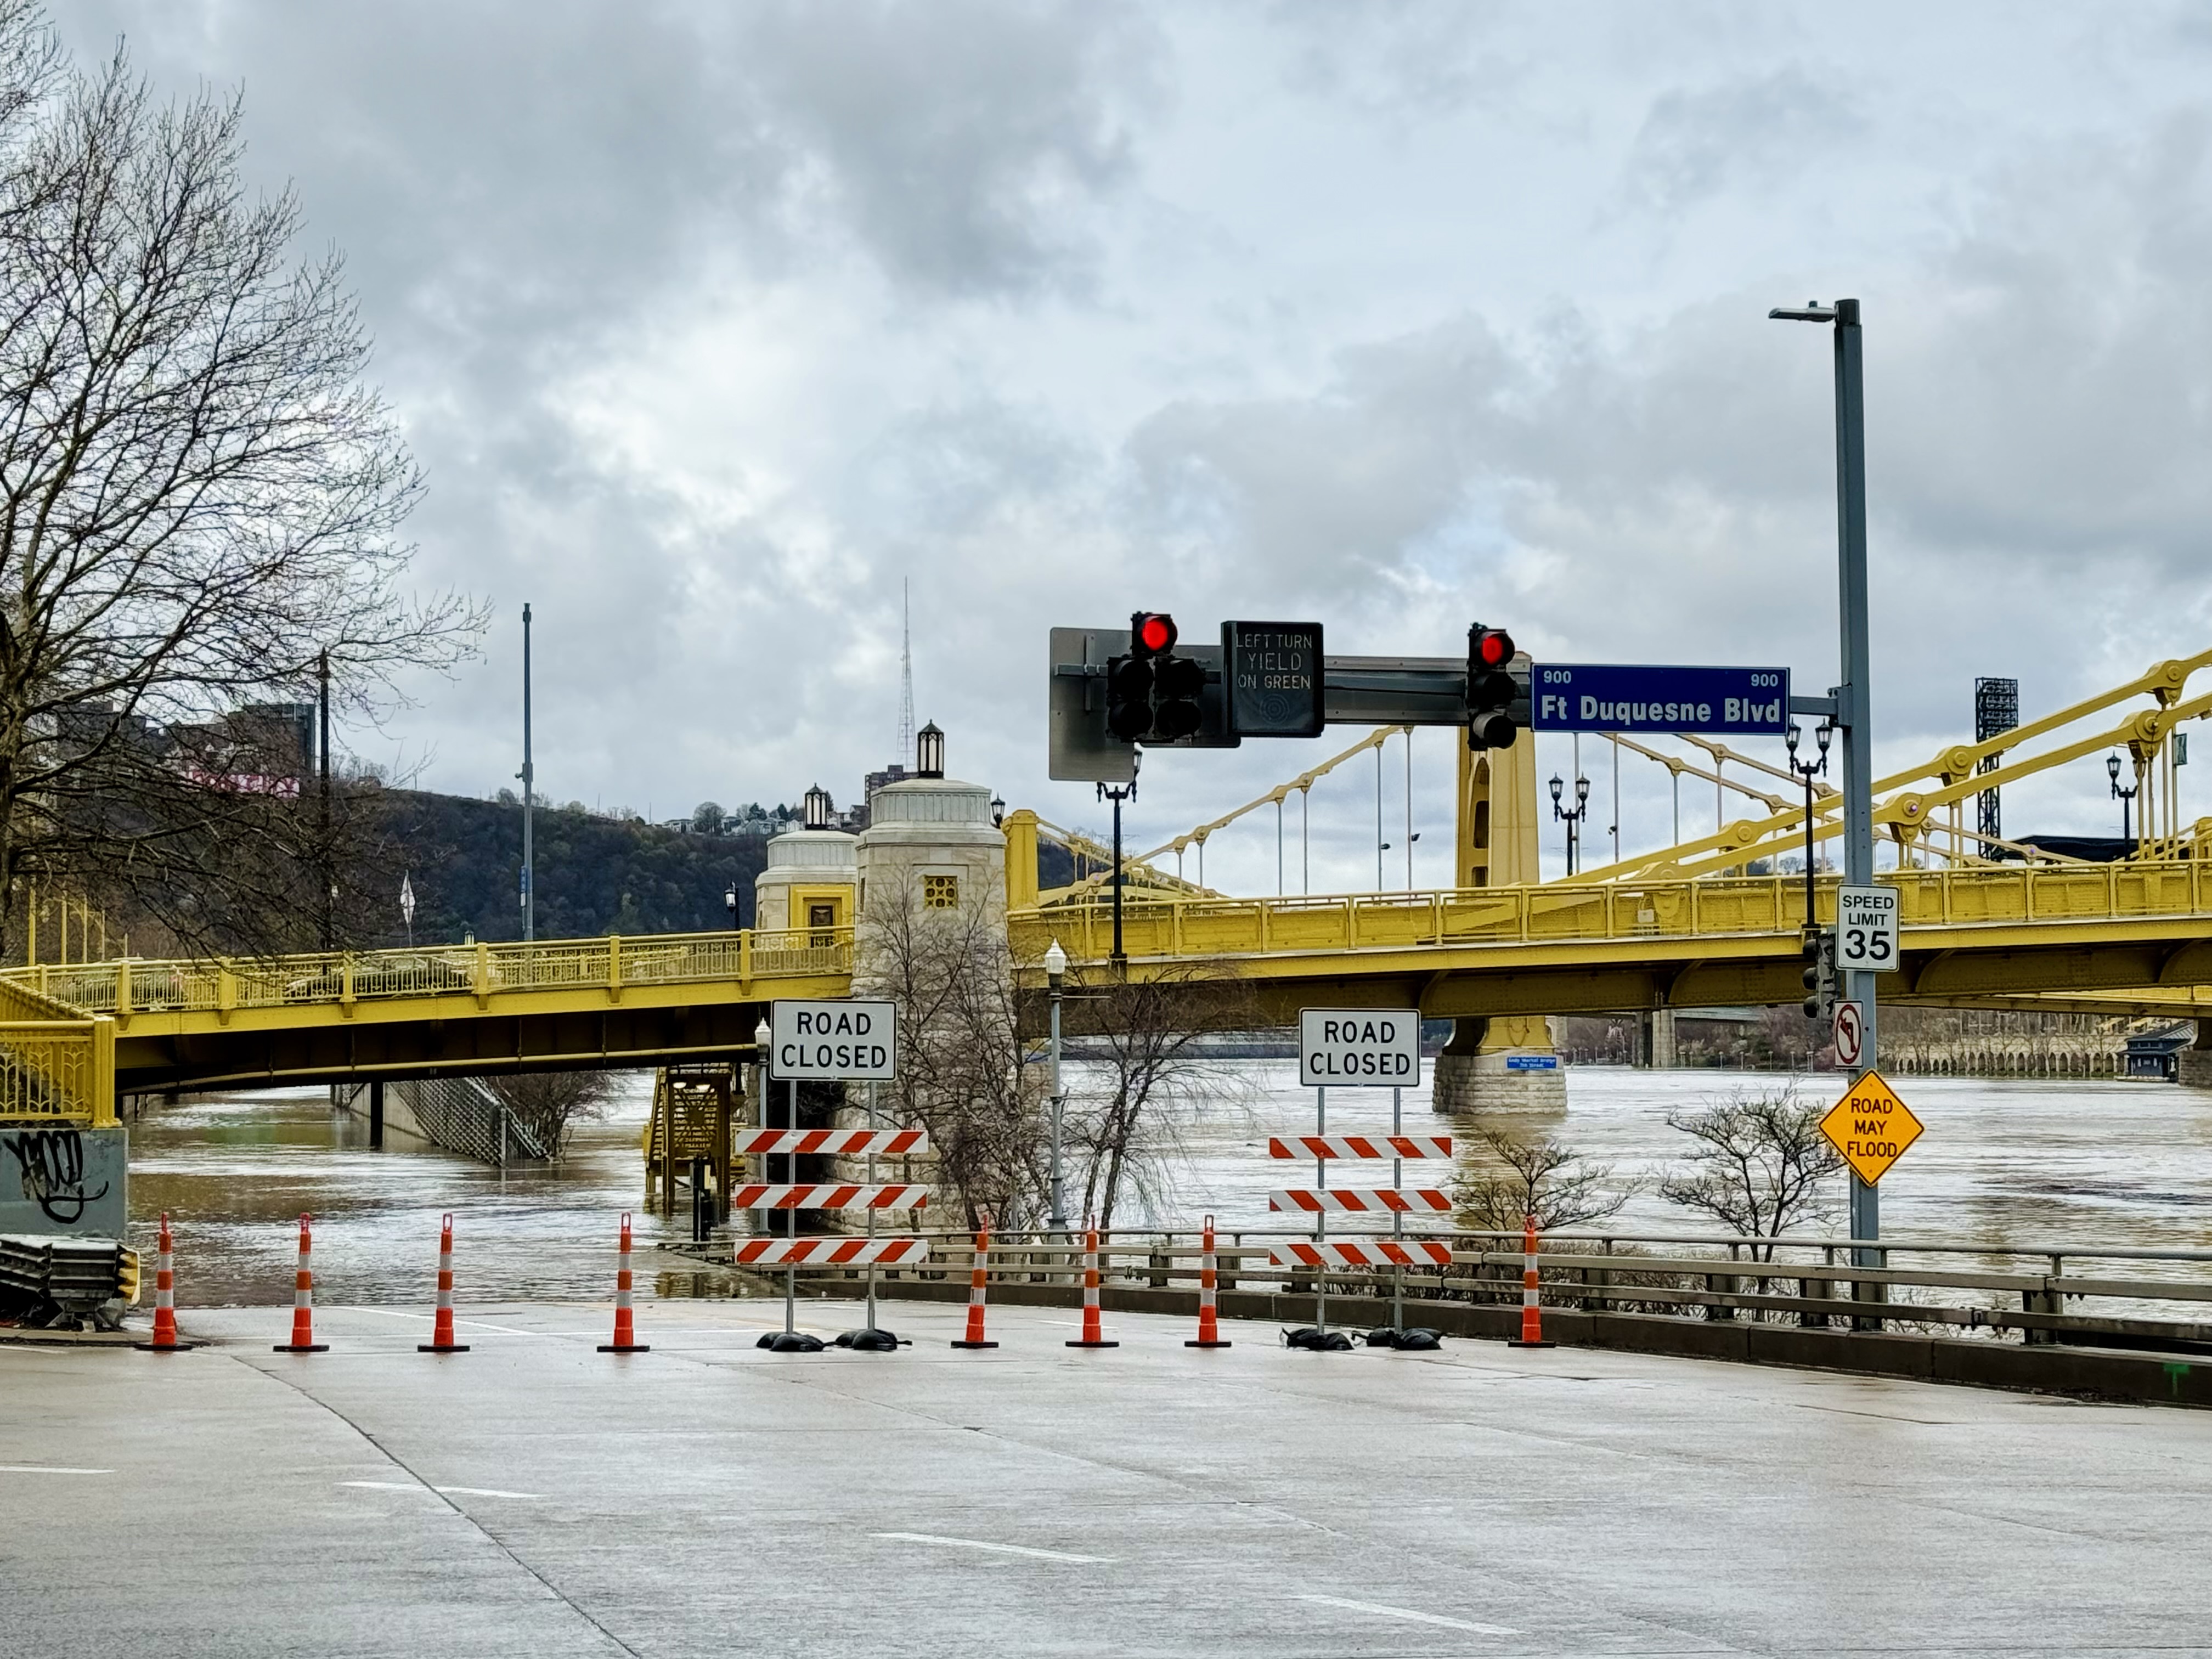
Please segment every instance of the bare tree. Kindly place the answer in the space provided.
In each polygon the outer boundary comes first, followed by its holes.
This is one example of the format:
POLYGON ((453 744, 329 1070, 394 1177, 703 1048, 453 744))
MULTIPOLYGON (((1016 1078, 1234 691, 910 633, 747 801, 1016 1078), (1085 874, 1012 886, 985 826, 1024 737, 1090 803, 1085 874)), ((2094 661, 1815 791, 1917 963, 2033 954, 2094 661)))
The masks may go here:
POLYGON ((487 1086, 505 1103, 513 1118, 551 1158, 560 1157, 576 1122, 600 1119, 614 1093, 614 1078, 609 1073, 594 1070, 527 1073, 486 1079, 487 1086))
POLYGON ((1116 975, 1078 984, 1071 992, 1079 1029, 1091 1034, 1085 1047, 1103 1062, 1105 1086, 1070 1119, 1078 1143, 1088 1155, 1082 1210, 1108 1229, 1128 1187, 1157 1174, 1160 1159, 1172 1150, 1177 1113, 1238 1092, 1235 1075, 1206 1062, 1200 1040, 1208 1033, 1250 1029, 1258 1020, 1249 986, 1198 963, 1164 969, 1157 977, 1131 980, 1116 975))
POLYGON ((1640 1188, 1640 1181, 1618 1179, 1613 1165, 1589 1163, 1583 1153, 1549 1137, 1526 1141, 1486 1128, 1474 1137, 1504 1167, 1461 1180, 1456 1198, 1462 1219, 1478 1231, 1520 1232, 1527 1218, 1533 1217, 1539 1231, 1547 1232, 1571 1228, 1615 1215, 1640 1188))
POLYGON ((1741 1234, 1753 1237, 1778 1237, 1799 1218, 1824 1217, 1833 1208, 1821 1188, 1843 1168, 1843 1159, 1818 1128, 1822 1108, 1799 1099, 1794 1084, 1773 1093, 1738 1093, 1696 1112, 1670 1112, 1668 1125, 1694 1138, 1687 1170, 1663 1179, 1658 1190, 1667 1200, 1709 1215, 1741 1234))
POLYGON ((25 880, 70 884, 99 901, 153 915, 181 940, 241 948, 290 943, 322 912, 349 821, 305 788, 300 727, 282 716, 312 696, 325 659, 341 707, 371 713, 395 697, 396 672, 447 666, 469 648, 482 617, 453 595, 415 602, 399 586, 410 550, 398 534, 421 484, 392 416, 363 379, 369 349, 335 254, 296 263, 289 252, 302 218, 295 197, 253 198, 241 183, 239 101, 207 94, 159 106, 119 53, 94 74, 66 64, 28 0, 0 0, 0 908, 5 918, 25 880))
POLYGON ((1038 1149, 1042 1143, 1041 1084, 1026 1066, 1006 934, 995 912, 982 903, 937 910, 923 905, 913 882, 873 877, 856 932, 861 973, 856 993, 892 1000, 899 1007, 899 1071, 886 1103, 900 1123, 927 1131, 943 1182, 973 1227, 988 1214, 1001 1227, 1018 1225, 1039 1188, 1038 1149))

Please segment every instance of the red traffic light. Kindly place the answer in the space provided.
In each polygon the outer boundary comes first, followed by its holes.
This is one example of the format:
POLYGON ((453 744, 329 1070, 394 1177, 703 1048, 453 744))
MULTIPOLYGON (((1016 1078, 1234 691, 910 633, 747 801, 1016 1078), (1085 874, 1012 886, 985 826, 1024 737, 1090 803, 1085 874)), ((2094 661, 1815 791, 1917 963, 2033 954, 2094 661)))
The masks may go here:
POLYGON ((1132 619, 1132 638, 1136 649, 1148 655, 1162 654, 1173 649, 1178 638, 1178 630, 1171 617, 1164 613, 1136 613, 1132 619))
POLYGON ((1494 668, 1505 667, 1516 653, 1516 647, 1510 635, 1503 629, 1486 629, 1480 632, 1474 642, 1475 654, 1483 665, 1494 668))

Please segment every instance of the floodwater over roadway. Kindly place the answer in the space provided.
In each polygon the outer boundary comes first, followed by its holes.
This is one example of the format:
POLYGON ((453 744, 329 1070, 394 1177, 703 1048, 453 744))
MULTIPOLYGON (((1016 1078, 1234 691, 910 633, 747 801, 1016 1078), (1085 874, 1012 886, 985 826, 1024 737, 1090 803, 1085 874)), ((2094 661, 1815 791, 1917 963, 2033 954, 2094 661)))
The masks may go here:
MULTIPOLYGON (((134 1242, 150 1250, 152 1221, 166 1208, 178 1225, 179 1306, 288 1304, 298 1214, 313 1212, 319 1302, 418 1305, 431 1298, 440 1215, 454 1213, 459 1300, 604 1300, 611 1294, 616 1221, 624 1209, 636 1212, 639 1293, 665 1297, 731 1294, 737 1279, 654 1248, 688 1237, 688 1217, 645 1216, 640 1133, 650 1104, 651 1073, 629 1074, 605 1118, 580 1127, 559 1164, 499 1170, 437 1151, 368 1151, 362 1120, 332 1114, 320 1089, 204 1097, 151 1110, 131 1127, 134 1242)), ((2005 1244, 2212 1249, 2212 1095, 2165 1084, 2121 1080, 1905 1078, 1898 1087, 1928 1130, 1882 1184, 1885 1233, 2005 1244)), ((1269 1227, 1268 1191, 1310 1181, 1311 1165, 1268 1160, 1267 1135, 1312 1130, 1315 1103, 1288 1061, 1218 1062, 1216 1098, 1179 1112, 1123 1224, 1192 1224, 1210 1211, 1224 1228, 1269 1227)), ((1786 1087, 1774 1074, 1581 1067, 1570 1070, 1567 1111, 1494 1114, 1484 1121, 1515 1135, 1549 1133, 1644 1186, 1612 1224, 1625 1231, 1710 1232, 1711 1226, 1657 1197, 1655 1179, 1690 1146, 1666 1116, 1744 1090, 1786 1087)), ((1342 1133, 1389 1129, 1392 1108, 1388 1091, 1333 1091, 1328 1127, 1342 1133)), ((1431 1115, 1426 1086, 1406 1091, 1401 1111, 1409 1132, 1473 1128, 1431 1115)), ((1818 1075, 1801 1085, 1822 1103, 1840 1092, 1839 1079, 1818 1075)), ((1422 1184, 1422 1165, 1407 1164, 1407 1184, 1422 1184)))

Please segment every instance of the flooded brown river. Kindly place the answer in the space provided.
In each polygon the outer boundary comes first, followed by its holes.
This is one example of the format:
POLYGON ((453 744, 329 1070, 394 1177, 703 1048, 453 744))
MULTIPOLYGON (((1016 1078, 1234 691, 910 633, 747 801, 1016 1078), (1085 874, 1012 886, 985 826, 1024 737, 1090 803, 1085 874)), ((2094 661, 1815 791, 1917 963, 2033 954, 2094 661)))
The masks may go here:
MULTIPOLYGON (((607 1298, 618 1216, 635 1212, 641 1296, 728 1294, 735 1279, 655 1248, 688 1237, 688 1218, 645 1215, 640 1133, 650 1103, 651 1074, 632 1074, 605 1120, 583 1125, 559 1164, 498 1170, 458 1156, 419 1150, 368 1151, 362 1120, 332 1114, 320 1089, 210 1097, 154 1109, 133 1126, 131 1196, 135 1243, 151 1250, 153 1219, 166 1208, 178 1228, 179 1306, 289 1303, 298 1214, 313 1212, 319 1302, 415 1305, 430 1299, 441 1215, 455 1214, 457 1297, 467 1300, 607 1298)), ((1899 1087, 1928 1130, 1881 1186, 1886 1234, 1958 1237, 1984 1244, 2212 1249, 2212 1094, 2149 1081, 1908 1078, 1899 1087)), ((1224 1227, 1267 1228, 1269 1190, 1304 1182, 1310 1166, 1273 1163, 1264 1155, 1267 1134, 1311 1130, 1315 1102, 1288 1061, 1221 1062, 1231 1103, 1182 1115, 1127 1224, 1191 1225, 1210 1211, 1224 1227)), ((1487 1118, 1502 1129, 1555 1135, 1629 1179, 1652 1176, 1680 1158, 1688 1142, 1665 1118, 1739 1088, 1780 1088, 1788 1080, 1768 1074, 1580 1067, 1570 1071, 1568 1110, 1487 1118)), ((1332 1133, 1387 1130, 1393 1109, 1388 1091, 1333 1091, 1328 1106, 1332 1133)), ((1613 1224, 1626 1231, 1709 1232, 1710 1226, 1659 1199, 1647 1184, 1613 1224)), ((1411 1133, 1453 1126, 1431 1114, 1426 1088, 1406 1091, 1401 1112, 1411 1133)), ((1838 1079, 1824 1075, 1802 1085, 1823 1102, 1841 1091, 1838 1079)))

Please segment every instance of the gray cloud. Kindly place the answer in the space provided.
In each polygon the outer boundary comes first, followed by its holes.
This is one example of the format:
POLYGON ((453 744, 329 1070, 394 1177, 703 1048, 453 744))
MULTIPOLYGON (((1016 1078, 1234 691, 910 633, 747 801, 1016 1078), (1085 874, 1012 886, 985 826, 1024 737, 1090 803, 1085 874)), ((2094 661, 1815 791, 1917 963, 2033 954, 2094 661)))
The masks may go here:
POLYGON ((1668 90, 1654 100, 1629 152, 1624 168, 1624 185, 1632 197, 1662 211, 1674 212, 1742 183, 1762 185, 1798 177, 1833 160, 1837 148, 1863 135, 1868 125, 1850 98, 1794 64, 1699 88, 1668 90))

